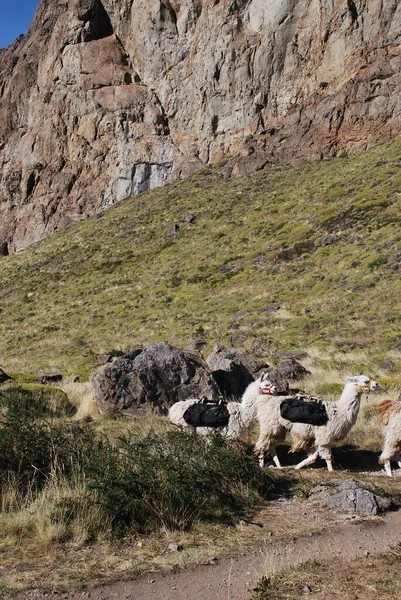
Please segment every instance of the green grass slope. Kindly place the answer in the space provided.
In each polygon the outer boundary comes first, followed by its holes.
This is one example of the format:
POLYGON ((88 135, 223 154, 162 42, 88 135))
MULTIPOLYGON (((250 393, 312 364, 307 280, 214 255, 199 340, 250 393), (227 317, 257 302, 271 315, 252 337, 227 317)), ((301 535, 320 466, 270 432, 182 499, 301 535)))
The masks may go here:
POLYGON ((163 339, 182 347, 201 335, 209 347, 215 342, 251 348, 256 344, 267 356, 276 349, 328 345, 337 349, 362 348, 373 356, 393 350, 401 340, 401 269, 401 139, 349 157, 292 166, 285 165, 226 182, 223 167, 207 168, 188 179, 124 201, 98 217, 82 222, 12 256, 0 259, 0 365, 10 370, 56 368, 66 372, 87 373, 94 368, 95 354, 130 349, 163 339), (166 235, 173 223, 180 225, 176 235, 166 235), (195 223, 186 223, 188 213, 196 215, 195 223))

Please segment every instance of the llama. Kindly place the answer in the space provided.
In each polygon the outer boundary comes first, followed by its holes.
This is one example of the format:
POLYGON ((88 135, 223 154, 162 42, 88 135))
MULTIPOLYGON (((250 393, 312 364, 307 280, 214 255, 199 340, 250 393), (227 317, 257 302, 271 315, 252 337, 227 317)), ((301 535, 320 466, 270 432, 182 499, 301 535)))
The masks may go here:
POLYGON ((313 464, 319 456, 325 460, 329 471, 333 471, 331 448, 334 442, 344 439, 356 421, 360 406, 361 393, 372 391, 377 388, 377 383, 365 376, 356 376, 354 377, 346 377, 344 390, 337 402, 324 402, 328 417, 327 424, 319 426, 290 421, 281 417, 280 408, 283 398, 273 397, 264 403, 258 402, 257 408, 260 427, 260 435, 255 447, 255 451, 259 457, 260 464, 263 468, 265 451, 270 453, 276 466, 281 467, 276 451, 277 444, 284 441, 286 434, 290 432, 293 439, 292 452, 309 447, 308 457, 294 467, 298 469, 313 464))
MULTIPOLYGON (((239 439, 256 421, 256 405, 259 397, 265 398, 269 395, 274 394, 276 390, 274 385, 269 380, 267 374, 262 373, 258 379, 248 385, 242 397, 241 402, 228 402, 227 407, 229 414, 229 421, 227 426, 218 430, 228 439, 239 439)), ((192 429, 196 433, 203 435, 208 435, 215 430, 209 427, 193 427, 186 422, 184 418, 184 414, 187 409, 194 404, 201 401, 198 399, 188 399, 188 400, 176 402, 169 410, 168 417, 171 422, 179 427, 192 429)))
POLYGON ((388 476, 392 477, 391 461, 393 460, 397 462, 401 469, 401 395, 398 401, 384 400, 378 406, 378 410, 381 422, 385 426, 383 452, 379 458, 379 463, 384 465, 385 470, 388 476))

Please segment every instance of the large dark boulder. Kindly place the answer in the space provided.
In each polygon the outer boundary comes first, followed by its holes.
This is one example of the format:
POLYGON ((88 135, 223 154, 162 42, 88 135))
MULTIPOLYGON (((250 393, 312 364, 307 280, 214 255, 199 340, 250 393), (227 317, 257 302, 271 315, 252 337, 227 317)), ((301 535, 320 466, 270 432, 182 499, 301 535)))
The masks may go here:
POLYGON ((262 371, 267 371, 269 368, 269 364, 263 359, 257 356, 252 352, 250 352, 242 348, 236 348, 231 350, 235 355, 254 377, 256 378, 260 375, 262 371))
POLYGON ((160 342, 143 349, 136 350, 104 366, 92 376, 91 381, 95 399, 99 406, 110 411, 133 415, 143 414, 151 410, 159 414, 166 414, 169 407, 177 401, 205 396, 210 399, 219 395, 219 390, 206 364, 201 357, 175 348, 166 342, 160 342))
POLYGON ((277 368, 277 373, 283 378, 291 381, 295 381, 307 375, 311 373, 292 357, 281 362, 277 368))
POLYGON ((216 343, 213 349, 212 353, 207 357, 206 362, 209 367, 216 382, 223 395, 235 397, 241 397, 247 386, 254 381, 254 377, 238 357, 235 352, 216 343))

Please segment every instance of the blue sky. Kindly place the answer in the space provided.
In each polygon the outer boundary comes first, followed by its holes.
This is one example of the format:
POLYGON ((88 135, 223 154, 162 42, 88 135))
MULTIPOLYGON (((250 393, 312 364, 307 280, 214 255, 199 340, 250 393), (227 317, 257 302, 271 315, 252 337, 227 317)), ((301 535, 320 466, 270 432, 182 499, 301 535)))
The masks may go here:
POLYGON ((31 24, 36 8, 39 3, 39 0, 0 0, 0 48, 6 47, 13 42, 18 35, 25 33, 31 24))

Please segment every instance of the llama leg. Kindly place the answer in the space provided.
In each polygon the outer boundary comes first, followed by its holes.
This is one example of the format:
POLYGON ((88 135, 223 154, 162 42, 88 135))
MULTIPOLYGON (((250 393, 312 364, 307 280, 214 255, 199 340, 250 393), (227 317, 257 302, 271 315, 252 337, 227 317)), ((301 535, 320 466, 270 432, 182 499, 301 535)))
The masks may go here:
POLYGON ((400 452, 397 452, 394 457, 394 459, 397 463, 400 469, 401 467, 401 456, 400 452))
POLYGON ((385 460, 384 463, 384 467, 386 472, 389 477, 392 477, 391 463, 390 460, 385 460))
POLYGON ((318 451, 321 458, 326 461, 326 463, 328 471, 333 471, 332 457, 332 453, 330 448, 326 447, 319 447, 318 451))
POLYGON ((282 467, 278 457, 276 451, 275 447, 274 447, 270 449, 270 453, 272 457, 272 459, 276 467, 281 469, 282 467))
POLYGON ((391 461, 393 457, 397 457, 397 449, 390 443, 388 439, 385 440, 383 451, 379 458, 379 463, 384 465, 385 473, 390 477, 392 477, 391 461))
POLYGON ((265 435, 261 432, 257 441, 255 445, 254 452, 258 458, 260 467, 263 468, 265 464, 265 452, 267 443, 265 435))
POLYGON ((312 453, 310 453, 308 457, 304 460, 297 464, 294 468, 296 469, 300 469, 304 467, 314 463, 317 459, 319 455, 319 453, 317 450, 312 453))

